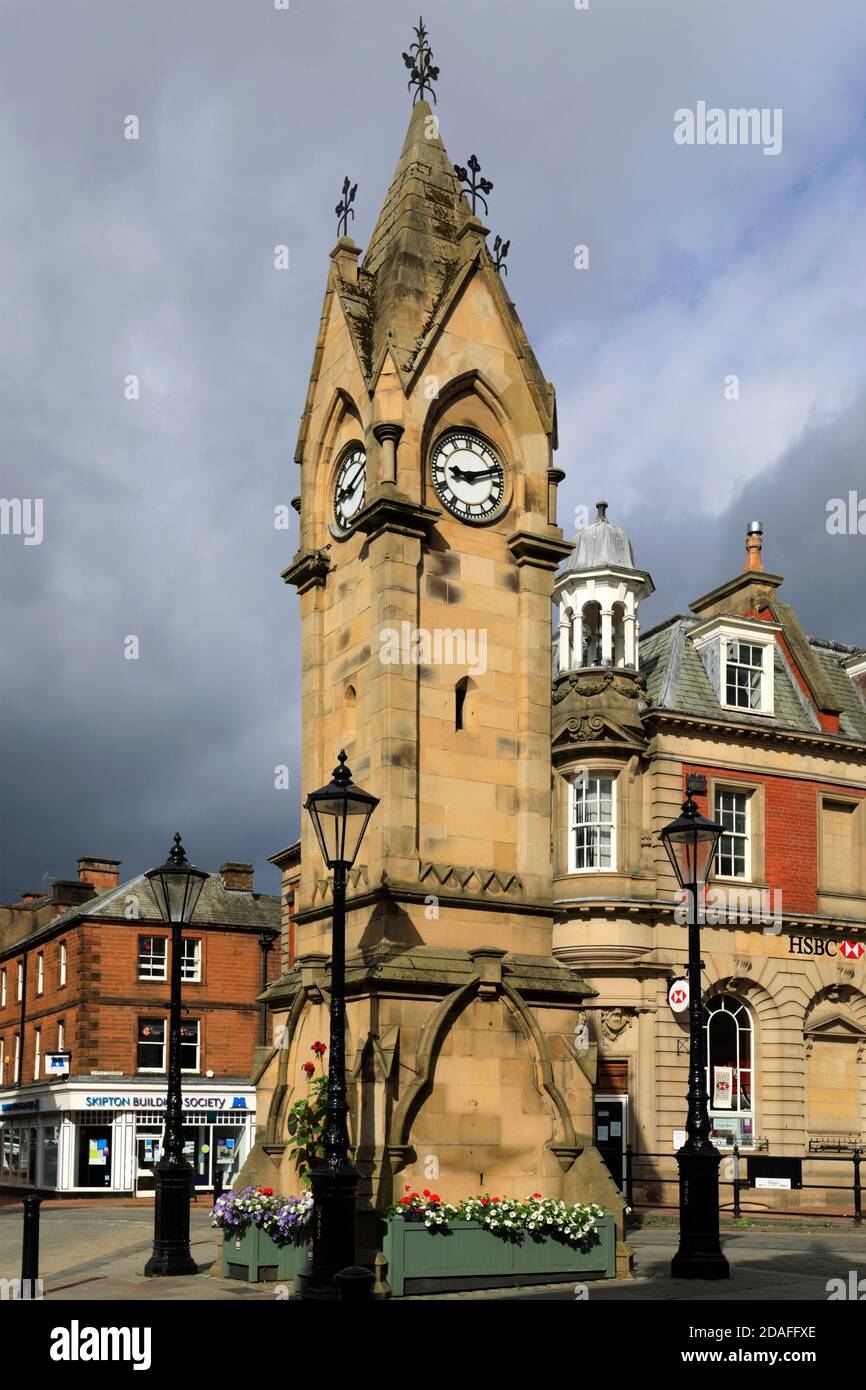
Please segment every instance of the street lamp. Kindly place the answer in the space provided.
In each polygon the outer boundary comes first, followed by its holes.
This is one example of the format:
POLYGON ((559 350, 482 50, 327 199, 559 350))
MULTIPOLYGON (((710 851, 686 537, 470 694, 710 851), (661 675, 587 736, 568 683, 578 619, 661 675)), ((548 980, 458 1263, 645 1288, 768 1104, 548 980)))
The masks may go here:
POLYGON ((729 1265, 720 1248, 718 1173, 721 1155, 710 1139, 702 1006, 700 927, 698 919, 698 893, 710 876, 723 826, 702 816, 690 795, 684 802, 680 816, 664 828, 660 835, 679 883, 687 891, 689 1014, 690 1031, 687 1136, 686 1142, 677 1153, 680 1195, 680 1246, 670 1265, 672 1277, 716 1279, 729 1277, 729 1265))
POLYGON ((346 876, 357 855, 363 836, 379 799, 353 785, 343 749, 329 785, 308 795, 304 808, 309 812, 325 863, 333 872, 333 901, 328 1089, 323 1136, 324 1156, 310 1170, 314 1207, 312 1271, 302 1282, 302 1297, 313 1299, 333 1299, 339 1296, 334 1276, 355 1265, 355 1194, 359 1174, 349 1158, 345 1074, 345 926, 346 876))
POLYGON ((168 1079, 165 1117, 163 1154, 155 1167, 155 1222, 153 1252, 144 1269, 145 1276, 165 1276, 195 1274, 198 1269, 192 1258, 189 1244, 190 1199, 193 1170, 183 1155, 181 1057, 181 992, 182 928, 189 925, 208 874, 188 863, 179 834, 175 834, 173 847, 165 864, 145 874, 161 919, 171 925, 170 1001, 168 1079))

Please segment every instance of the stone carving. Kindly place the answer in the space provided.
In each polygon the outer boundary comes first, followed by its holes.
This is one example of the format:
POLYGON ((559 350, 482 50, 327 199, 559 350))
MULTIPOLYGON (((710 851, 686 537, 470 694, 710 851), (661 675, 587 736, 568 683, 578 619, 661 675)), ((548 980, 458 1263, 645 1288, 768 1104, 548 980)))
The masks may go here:
POLYGON ((630 699, 638 699, 646 687, 645 679, 640 673, 630 672, 627 676, 614 669, 601 672, 586 673, 574 672, 558 679, 553 690, 553 703, 558 704, 571 693, 588 697, 599 695, 611 687, 615 693, 630 699))
POLYGON ((633 1012, 619 1007, 615 1008, 603 1011, 601 1017, 602 1034, 605 1041, 610 1042, 617 1041, 633 1022, 633 1012))

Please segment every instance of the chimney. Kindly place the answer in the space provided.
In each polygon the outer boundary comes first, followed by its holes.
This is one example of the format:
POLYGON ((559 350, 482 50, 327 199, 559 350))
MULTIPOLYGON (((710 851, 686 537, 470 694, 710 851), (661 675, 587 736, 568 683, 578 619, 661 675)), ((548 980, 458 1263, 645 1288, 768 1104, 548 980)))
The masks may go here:
POLYGON ((746 540, 746 558, 744 571, 754 570, 763 571, 764 567, 762 558, 763 526, 761 522, 752 520, 748 525, 746 540))
POLYGON ((90 857, 81 857, 77 860, 78 872, 78 881, 92 885, 100 893, 118 886, 120 861, 90 857))
POLYGON ((15 906, 29 904, 44 898, 47 895, 43 892, 35 890, 27 890, 21 894, 20 902, 15 906))
POLYGON ((220 872, 225 888, 231 890, 253 892, 253 867, 252 863, 234 862, 226 862, 221 865, 220 872))
POLYGON ((52 892, 52 907, 55 914, 59 914, 72 907, 77 906, 96 896, 95 890, 91 884, 77 880, 67 880, 57 879, 53 881, 52 892))

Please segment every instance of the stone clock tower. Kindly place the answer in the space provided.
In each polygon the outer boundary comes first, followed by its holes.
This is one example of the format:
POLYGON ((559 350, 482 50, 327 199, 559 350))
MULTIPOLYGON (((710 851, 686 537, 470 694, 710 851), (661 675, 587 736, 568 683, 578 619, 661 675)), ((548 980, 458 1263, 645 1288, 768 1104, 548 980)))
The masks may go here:
MULTIPOLYGON (((554 572, 571 549, 556 523, 555 401, 486 247, 486 228, 470 210, 428 104, 416 101, 397 167, 365 254, 346 236, 333 251, 295 459, 300 468, 300 546, 283 579, 298 590, 302 621, 302 794, 325 784, 343 746, 355 781, 380 799, 349 881, 347 912, 348 1076, 353 1148, 372 1249, 374 1216, 411 1187, 433 1187, 447 1200, 487 1191, 524 1196, 536 1190, 572 1201, 597 1200, 618 1213, 622 1205, 590 1138, 594 1050, 583 1042, 581 1001, 593 991, 551 956, 553 897, 551 854, 551 602, 554 572)), ((327 1037, 331 888, 308 817, 302 814, 301 873, 295 904, 295 961, 268 993, 276 1043, 259 1058, 259 1138, 242 1176, 286 1191, 298 1188, 286 1130, 290 1106, 304 1094, 312 1041, 327 1037)))

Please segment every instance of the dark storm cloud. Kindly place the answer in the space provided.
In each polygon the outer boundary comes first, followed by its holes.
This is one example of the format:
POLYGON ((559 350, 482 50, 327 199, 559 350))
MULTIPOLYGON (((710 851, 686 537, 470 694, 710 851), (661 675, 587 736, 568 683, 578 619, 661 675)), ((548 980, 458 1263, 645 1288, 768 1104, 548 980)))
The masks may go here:
MULTIPOLYGON (((370 5, 292 2, 287 13, 262 0, 81 0, 73 6, 5 5, 0 82, 0 452, 3 496, 44 498, 44 543, 0 536, 3 657, 1 898, 73 871, 77 854, 122 856, 129 874, 162 856, 176 827, 207 868, 229 857, 263 861, 298 832, 298 603, 278 578, 295 548, 295 534, 273 529, 273 510, 299 490, 292 455, 335 228, 332 212, 345 173, 359 182, 354 238, 364 246, 393 171, 411 107, 401 57, 416 17, 395 0, 370 5), (274 789, 274 766, 292 766, 291 791, 274 789), (275 245, 289 246, 290 271, 274 269, 275 245), (127 115, 139 118, 140 140, 122 138, 127 115), (123 399, 128 375, 140 378, 140 400, 123 399), (140 659, 124 659, 126 637, 139 638, 140 659)), ((431 0, 424 12, 441 72, 438 112, 452 159, 476 152, 494 185, 490 226, 512 240, 508 285, 560 400, 563 524, 574 506, 607 492, 661 591, 647 623, 738 569, 747 512, 766 521, 768 565, 789 574, 786 589, 812 630, 864 642, 859 545, 821 532, 824 503, 862 460, 863 306, 862 36, 858 0, 837 4, 820 20, 807 0, 733 7, 591 1, 591 7, 431 0), (753 150, 679 150, 672 141, 673 110, 700 100, 785 107, 785 150, 777 160, 753 150), (740 402, 722 403, 719 378, 741 374, 740 402), (573 269, 575 243, 591 246, 591 271, 573 269)))

